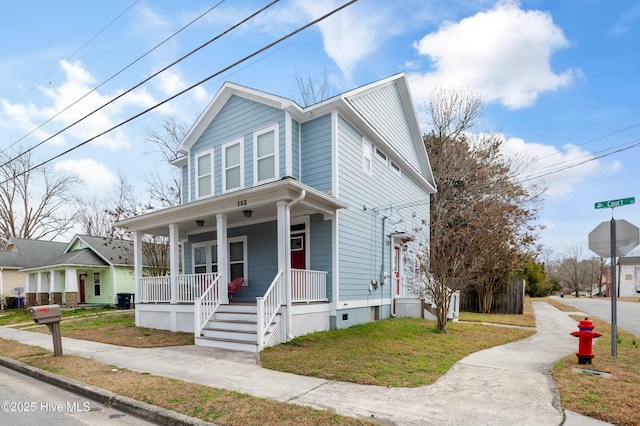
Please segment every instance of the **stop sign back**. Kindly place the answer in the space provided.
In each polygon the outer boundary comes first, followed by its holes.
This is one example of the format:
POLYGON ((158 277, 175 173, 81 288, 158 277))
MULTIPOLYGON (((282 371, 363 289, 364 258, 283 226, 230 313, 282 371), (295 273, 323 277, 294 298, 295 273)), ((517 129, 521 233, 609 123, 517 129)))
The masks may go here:
MULTIPOLYGON (((616 256, 624 256, 633 250, 640 242, 640 232, 639 228, 625 220, 615 220, 616 226, 616 256)), ((589 249, 602 258, 607 258, 611 256, 611 222, 603 222, 588 234, 589 249)))

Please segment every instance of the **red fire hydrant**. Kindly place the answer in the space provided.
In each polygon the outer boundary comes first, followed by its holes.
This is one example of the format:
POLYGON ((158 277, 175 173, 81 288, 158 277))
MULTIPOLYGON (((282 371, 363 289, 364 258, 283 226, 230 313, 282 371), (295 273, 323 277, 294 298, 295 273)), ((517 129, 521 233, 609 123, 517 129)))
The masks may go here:
POLYGON ((586 318, 584 320, 580 321, 579 326, 580 331, 575 331, 570 333, 571 335, 579 338, 579 349, 576 354, 578 358, 579 364, 591 364, 591 361, 594 356, 592 349, 592 340, 602 336, 602 334, 593 331, 594 325, 592 321, 586 318))

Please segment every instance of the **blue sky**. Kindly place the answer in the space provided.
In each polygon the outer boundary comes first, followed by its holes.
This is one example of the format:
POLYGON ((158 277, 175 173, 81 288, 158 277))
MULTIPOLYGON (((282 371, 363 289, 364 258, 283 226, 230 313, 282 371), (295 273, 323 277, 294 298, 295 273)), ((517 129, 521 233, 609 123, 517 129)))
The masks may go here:
MULTIPOLYGON (((226 80, 287 97, 296 97, 295 73, 322 73, 326 68, 336 94, 399 72, 406 72, 420 119, 434 87, 470 89, 483 95, 486 111, 475 131, 498 133, 505 138, 506 149, 529 158, 529 177, 554 172, 534 181, 548 186, 541 221, 546 227, 540 241, 558 253, 569 245, 580 244, 586 257, 593 254, 587 250, 587 235, 596 225, 611 218, 611 209, 594 210, 597 201, 636 196, 639 204, 616 209, 615 216, 640 226, 640 146, 628 148, 640 140, 640 48, 640 2, 614 0, 532 1, 500 1, 360 0, 334 16, 221 75, 156 110, 52 162, 54 169, 76 173, 84 180, 81 193, 98 194, 111 190, 121 172, 141 190, 145 188, 142 177, 160 166, 144 141, 145 129, 154 127, 169 114, 190 125, 226 80)), ((180 2, 164 0, 57 1, 33 0, 29 2, 0 2, 3 24, 0 28, 0 145, 4 150, 20 139, 19 146, 33 146, 267 4, 251 0, 226 0, 211 12, 34 132, 30 132, 216 4, 217 0, 180 2)), ((47 159, 132 116, 241 59, 345 2, 341 1, 283 0, 248 22, 76 126, 32 151, 39 161, 47 159)))

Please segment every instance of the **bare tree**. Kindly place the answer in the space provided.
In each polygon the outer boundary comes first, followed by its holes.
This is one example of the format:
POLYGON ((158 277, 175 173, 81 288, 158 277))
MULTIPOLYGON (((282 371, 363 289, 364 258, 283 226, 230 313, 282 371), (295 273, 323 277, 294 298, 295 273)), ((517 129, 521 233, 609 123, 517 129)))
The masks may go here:
POLYGON ((441 90, 431 99, 428 109, 432 132, 423 137, 439 191, 431 197, 431 212, 428 229, 428 235, 422 237, 425 252, 430 251, 428 256, 417 256, 414 271, 417 287, 422 287, 436 305, 438 328, 446 331, 446 318, 452 293, 474 287, 482 300, 481 310, 486 311, 490 308, 496 291, 510 272, 515 270, 521 253, 531 252, 537 236, 537 227, 531 223, 537 216, 542 190, 524 188, 515 178, 518 162, 503 155, 501 138, 493 136, 474 136, 469 133, 481 117, 483 105, 480 95, 468 91, 441 90))
POLYGON ((601 275, 601 263, 599 259, 582 259, 582 246, 575 244, 568 247, 555 261, 555 274, 564 286, 570 289, 579 298, 579 292, 592 287, 592 283, 601 275))
POLYGON ((169 164, 178 157, 178 147, 184 137, 187 133, 188 129, 184 124, 177 121, 175 117, 171 116, 164 119, 158 129, 152 128, 146 128, 147 135, 146 141, 151 147, 150 153, 155 153, 160 154, 162 167, 158 168, 154 173, 146 177, 147 189, 151 200, 160 203, 160 207, 170 207, 180 204, 181 200, 181 178, 179 169, 169 164))
POLYGON ((335 91, 330 83, 327 68, 324 68, 321 75, 316 74, 316 72, 310 70, 303 74, 297 71, 296 70, 295 76, 297 87, 296 100, 301 106, 306 107, 327 99, 334 95, 335 91))
POLYGON ((0 242, 6 245, 12 237, 52 240, 73 228, 75 216, 73 211, 69 207, 75 205, 75 199, 72 193, 73 186, 80 182, 78 178, 70 174, 57 174, 49 166, 33 167, 37 164, 29 151, 18 157, 20 150, 3 151, 0 155, 0 162, 5 163, 0 172, 0 242))

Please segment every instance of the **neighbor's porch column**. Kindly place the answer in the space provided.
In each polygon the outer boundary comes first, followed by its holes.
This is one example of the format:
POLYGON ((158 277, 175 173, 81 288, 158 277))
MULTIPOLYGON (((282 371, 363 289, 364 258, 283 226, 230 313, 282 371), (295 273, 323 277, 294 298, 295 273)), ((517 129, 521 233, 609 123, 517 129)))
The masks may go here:
POLYGON ((179 271, 179 228, 177 224, 169 224, 169 247, 170 251, 169 255, 170 267, 170 303, 174 304, 178 302, 177 295, 177 282, 179 271))
POLYGON ((25 285, 25 307, 35 306, 37 303, 36 292, 37 294, 36 279, 36 274, 30 273, 25 273, 26 280, 25 285))
POLYGON ((62 305, 62 280, 61 271, 57 270, 53 270, 51 273, 51 296, 50 296, 52 304, 62 305))
POLYGON ((37 294, 36 296, 38 305, 49 305, 49 294, 50 290, 49 279, 50 275, 49 272, 38 272, 37 294))
POLYGON ((74 308, 78 306, 79 297, 78 290, 78 279, 77 272, 75 268, 65 268, 65 306, 68 308, 74 308))
MULTIPOLYGON (((133 232, 134 264, 134 278, 135 288, 134 303, 137 305, 142 298, 142 289, 141 284, 143 263, 142 262, 142 236, 137 232, 133 232)), ((136 316, 138 311, 136 308, 136 316)), ((137 325, 137 318, 136 323, 137 325)))
POLYGON ((286 303, 286 311, 284 329, 287 340, 291 340, 291 278, 290 235, 290 208, 289 203, 282 201, 277 201, 277 233, 278 237, 277 241, 278 249, 278 269, 283 271, 282 279, 284 284, 284 293, 282 296, 286 303))
POLYGON ((217 251, 218 273, 220 276, 219 281, 219 296, 222 304, 229 304, 228 291, 228 287, 227 285, 229 281, 228 271, 229 267, 229 258, 227 238, 227 214, 221 213, 216 215, 217 223, 217 251))

